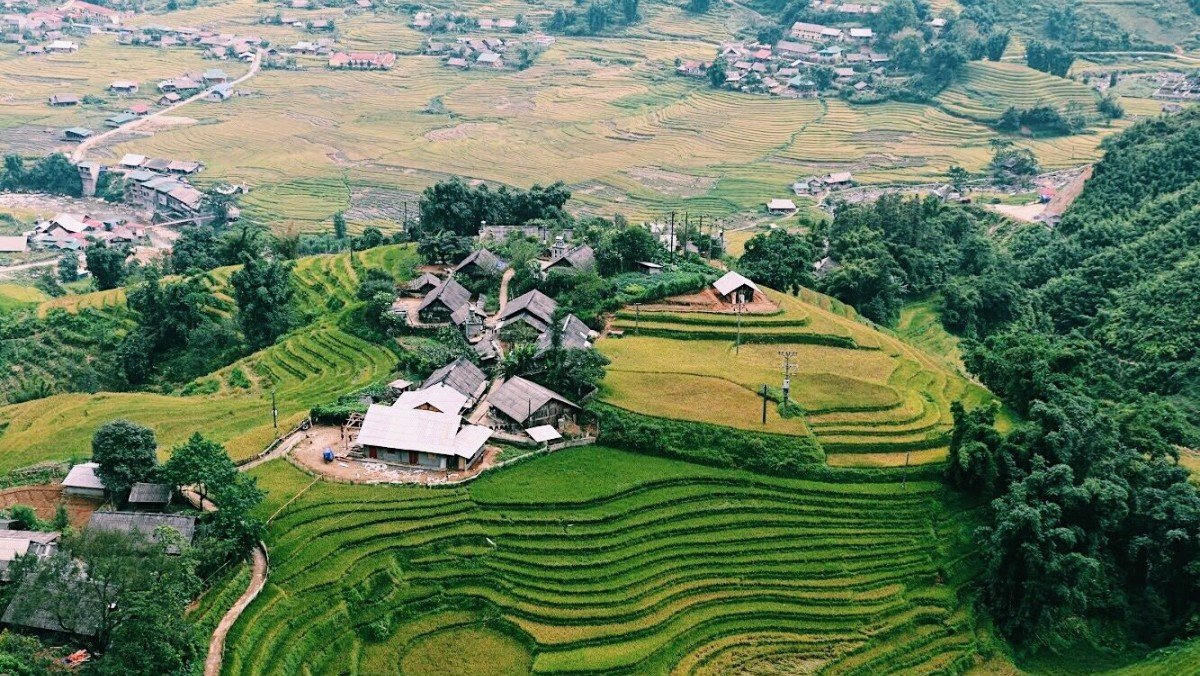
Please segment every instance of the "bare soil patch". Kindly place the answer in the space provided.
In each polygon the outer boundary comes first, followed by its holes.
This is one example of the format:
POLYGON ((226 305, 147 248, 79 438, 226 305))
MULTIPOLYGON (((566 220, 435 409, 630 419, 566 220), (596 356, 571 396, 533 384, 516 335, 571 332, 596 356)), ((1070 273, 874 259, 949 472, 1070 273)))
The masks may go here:
POLYGON ((71 526, 78 529, 86 525, 92 513, 102 504, 102 500, 93 500, 66 494, 61 484, 48 484, 50 485, 24 486, 11 488, 0 491, 0 507, 7 508, 20 504, 32 507, 40 519, 49 520, 54 517, 58 504, 63 503, 66 507, 71 526))
POLYGON ((443 142, 476 137, 497 130, 499 125, 492 123, 463 123, 456 126, 431 130, 423 136, 428 140, 434 142, 443 142))
POLYGON ((405 203, 407 203, 407 217, 416 218, 419 211, 419 194, 415 192, 371 187, 355 187, 351 189, 350 206, 346 213, 347 219, 355 221, 367 221, 382 220, 401 221, 405 216, 405 203))
POLYGON ((0 129, 0 147, 4 148, 5 152, 32 155, 44 155, 56 149, 64 143, 61 138, 62 128, 37 125, 19 125, 5 129, 0 129))
POLYGON ((682 197, 696 197, 706 194, 716 185, 717 179, 708 177, 695 176, 666 170, 659 167, 634 167, 627 171, 628 175, 656 191, 664 194, 682 197))
MULTIPOLYGON (((724 314, 736 314, 738 308, 721 300, 711 287, 694 294, 674 296, 663 299, 657 303, 642 306, 642 312, 702 312, 724 314)), ((758 314, 773 314, 779 311, 779 307, 762 294, 756 294, 753 301, 745 305, 743 314, 749 315, 758 314)))

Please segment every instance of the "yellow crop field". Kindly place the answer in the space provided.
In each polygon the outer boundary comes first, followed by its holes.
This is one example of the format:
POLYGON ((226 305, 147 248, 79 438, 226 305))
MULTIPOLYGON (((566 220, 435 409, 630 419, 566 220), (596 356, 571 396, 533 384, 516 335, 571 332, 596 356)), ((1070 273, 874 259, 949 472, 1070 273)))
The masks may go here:
POLYGON ((778 315, 745 317, 741 331, 742 344, 735 348, 738 333, 736 316, 643 310, 639 319, 627 312, 619 313, 615 325, 626 335, 599 341, 598 348, 612 360, 602 391, 603 399, 610 404, 648 415, 727 426, 754 431, 815 437, 824 447, 831 464, 873 466, 934 462, 944 458, 951 423, 950 402, 961 401, 972 407, 992 398, 985 390, 961 377, 951 362, 922 351, 855 318, 852 310, 807 290, 800 298, 768 292, 783 310, 778 315), (762 424, 761 386, 768 385, 776 398, 782 386, 783 352, 789 352, 792 370, 790 399, 804 411, 802 416, 783 418, 776 403, 769 403, 767 423, 762 424))

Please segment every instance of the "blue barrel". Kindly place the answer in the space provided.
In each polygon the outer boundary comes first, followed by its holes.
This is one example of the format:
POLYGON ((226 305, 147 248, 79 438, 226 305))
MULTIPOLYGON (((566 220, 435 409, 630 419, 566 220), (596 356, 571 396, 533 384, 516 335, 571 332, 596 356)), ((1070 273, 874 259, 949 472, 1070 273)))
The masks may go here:
POLYGON ((326 448, 323 452, 323 458, 325 462, 332 462, 334 459, 334 453, 332 449, 326 448))

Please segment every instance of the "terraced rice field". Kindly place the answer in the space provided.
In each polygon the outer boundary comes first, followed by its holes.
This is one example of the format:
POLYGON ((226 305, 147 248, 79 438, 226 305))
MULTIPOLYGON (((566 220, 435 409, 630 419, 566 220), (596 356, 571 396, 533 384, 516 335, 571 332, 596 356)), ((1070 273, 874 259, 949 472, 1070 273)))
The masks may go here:
POLYGON ((45 293, 34 287, 16 284, 0 283, 0 313, 12 310, 26 308, 46 300, 49 298, 45 293))
POLYGON ((737 317, 730 315, 642 311, 640 323, 631 312, 620 312, 614 326, 624 331, 624 338, 601 340, 597 347, 612 360, 603 387, 603 400, 619 407, 661 417, 718 424, 754 431, 817 437, 833 464, 885 465, 906 463, 905 453, 918 452, 907 460, 925 463, 943 459, 952 421, 950 403, 959 399, 969 406, 991 399, 986 391, 962 378, 951 364, 859 321, 852 310, 827 297, 807 291, 799 298, 773 292, 768 293, 783 309, 777 315, 743 317, 741 346, 737 349, 737 317), (767 425, 762 425, 760 389, 766 383, 777 395, 782 382, 783 350, 794 352, 790 399, 805 411, 802 417, 781 418, 776 404, 769 405, 767 425))
MULTIPOLYGON (((198 380, 196 384, 213 394, 182 396, 135 393, 66 394, 0 408, 0 472, 48 459, 89 456, 91 435, 101 424, 116 418, 127 418, 156 429, 162 454, 197 430, 225 444, 235 461, 254 456, 277 436, 271 419, 271 389, 276 390, 280 430, 285 431, 305 417, 311 406, 386 378, 395 370, 397 358, 389 349, 365 341, 338 329, 334 311, 352 297, 358 280, 356 266, 386 268, 398 278, 405 278, 416 260, 410 247, 382 247, 357 254, 353 266, 347 253, 301 259, 294 269, 300 307, 315 320, 272 346, 198 380), (230 376, 236 368, 252 383, 249 388, 236 387, 230 376)), ((124 299, 113 292, 102 292, 52 301, 57 308, 98 307, 114 313, 124 312, 124 299)), ((209 281, 217 290, 226 289, 233 267, 209 272, 209 281)))
POLYGON ((1028 108, 1042 104, 1062 107, 1071 102, 1079 103, 1089 111, 1094 107, 1098 97, 1095 90, 1083 84, 1030 69, 1022 64, 1003 62, 970 62, 967 67, 966 75, 936 98, 940 105, 952 114, 986 122, 994 122, 1009 107, 1028 108))
MULTIPOLYGON (((422 673, 569 673, 720 674, 741 670, 868 675, 886 668, 928 674, 960 670, 973 662, 977 641, 967 609, 957 602, 956 588, 969 573, 964 546, 971 530, 969 513, 949 502, 937 483, 836 484, 767 477, 594 447, 560 452, 492 473, 464 488, 426 489, 315 483, 280 513, 272 523, 268 542, 273 566, 267 587, 229 634, 226 674, 422 673)), ((267 484, 300 486, 303 474, 278 460, 253 471, 267 484)))

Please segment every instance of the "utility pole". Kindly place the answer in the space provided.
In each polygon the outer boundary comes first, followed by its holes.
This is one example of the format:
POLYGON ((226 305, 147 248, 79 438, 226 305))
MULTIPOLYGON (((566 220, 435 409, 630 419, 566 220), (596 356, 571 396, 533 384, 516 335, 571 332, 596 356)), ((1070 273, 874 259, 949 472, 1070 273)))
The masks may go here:
POLYGON ((768 385, 763 384, 760 394, 763 400, 762 407, 762 424, 766 426, 767 420, 768 390, 768 385))
POLYGON ((790 390, 790 378, 793 372, 792 371, 791 359, 799 354, 795 351, 780 351, 779 353, 784 359, 785 363, 784 368, 782 392, 783 390, 783 403, 786 407, 790 400, 789 396, 790 390))
POLYGON ((907 477, 909 466, 910 460, 911 450, 906 450, 906 458, 904 471, 903 475, 902 484, 903 490, 907 491, 907 477))
POLYGON ((671 253, 670 261, 673 265, 675 261, 675 250, 677 243, 675 239, 675 220, 676 212, 672 211, 670 214, 670 233, 669 237, 671 253))
POLYGON ((737 330, 735 346, 735 354, 740 355, 741 318, 745 306, 744 302, 738 302, 736 306, 737 322, 737 330))
POLYGON ((635 311, 635 334, 640 336, 640 308, 643 303, 634 303, 635 311))
POLYGON ((278 411, 276 401, 276 391, 275 387, 272 387, 271 393, 273 425, 277 437, 278 435, 278 411))
MULTIPOLYGON (((698 236, 703 239, 704 237, 704 214, 700 214, 699 219, 698 236)), ((711 253, 711 243, 709 249, 709 253, 711 253)))

